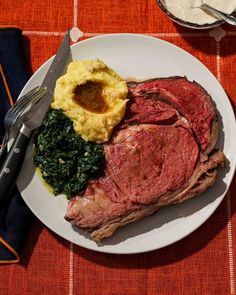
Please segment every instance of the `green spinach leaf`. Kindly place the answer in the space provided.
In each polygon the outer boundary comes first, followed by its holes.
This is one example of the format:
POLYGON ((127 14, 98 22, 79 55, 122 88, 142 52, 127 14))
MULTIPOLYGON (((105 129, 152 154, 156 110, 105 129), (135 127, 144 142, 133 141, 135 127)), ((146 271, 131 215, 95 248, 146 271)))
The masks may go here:
POLYGON ((95 177, 102 168, 104 155, 103 150, 103 145, 85 141, 82 137, 75 133, 73 126, 73 122, 60 110, 53 109, 51 108, 39 129, 36 135, 35 140, 34 163, 40 168, 43 178, 52 188, 55 195, 64 194, 69 198, 83 190, 87 184, 89 179, 95 177))

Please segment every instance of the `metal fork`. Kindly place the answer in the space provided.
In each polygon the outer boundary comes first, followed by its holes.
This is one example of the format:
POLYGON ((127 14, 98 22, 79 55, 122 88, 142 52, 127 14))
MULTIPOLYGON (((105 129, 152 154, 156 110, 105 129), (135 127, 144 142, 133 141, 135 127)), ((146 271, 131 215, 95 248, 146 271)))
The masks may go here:
POLYGON ((11 128, 19 119, 21 116, 31 104, 33 104, 39 101, 43 96, 46 92, 46 90, 37 86, 33 89, 17 100, 15 104, 10 108, 6 115, 4 119, 5 133, 2 143, 2 147, 0 151, 0 161, 1 161, 5 154, 7 149, 7 144, 9 140, 11 128))

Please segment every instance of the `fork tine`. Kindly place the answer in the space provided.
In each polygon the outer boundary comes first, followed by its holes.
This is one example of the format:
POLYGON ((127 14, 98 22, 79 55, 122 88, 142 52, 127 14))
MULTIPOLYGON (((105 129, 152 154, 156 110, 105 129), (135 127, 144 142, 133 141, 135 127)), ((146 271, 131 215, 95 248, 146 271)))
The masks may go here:
POLYGON ((5 124, 6 131, 3 140, 2 145, 0 148, 0 162, 1 162, 4 156, 6 149, 7 141, 8 143, 11 128, 20 118, 21 115, 27 107, 28 105, 33 104, 37 104, 45 95, 47 91, 47 89, 46 87, 42 88, 37 87, 31 91, 21 98, 26 98, 27 104, 25 107, 25 104, 21 104, 21 107, 18 107, 17 110, 19 111, 15 112, 8 112, 8 118, 7 122, 4 122, 5 124), (32 95, 30 98, 30 94, 32 94, 32 95), (27 99, 28 96, 29 99, 27 99))
POLYGON ((31 90, 24 95, 17 99, 13 106, 10 108, 12 109, 22 103, 28 100, 27 99, 27 98, 35 93, 36 93, 39 88, 39 86, 37 86, 31 90))
POLYGON ((31 99, 32 104, 37 104, 39 100, 43 99, 43 98, 45 95, 47 91, 47 89, 45 88, 41 89, 40 90, 37 94, 36 96, 31 99))
POLYGON ((47 91, 47 89, 45 86, 44 88, 40 88, 38 92, 36 92, 32 98, 30 100, 30 104, 34 104, 34 105, 38 103, 39 100, 43 99, 43 98, 45 95, 47 91))
POLYGON ((26 98, 31 95, 33 95, 33 93, 34 93, 41 87, 37 86, 31 90, 24 95, 19 98, 18 100, 17 98, 17 102, 20 102, 26 98))
POLYGON ((36 103, 42 98, 43 98, 47 91, 47 88, 43 87, 45 88, 38 88, 38 90, 30 97, 28 93, 25 97, 26 97, 27 104, 22 104, 18 106, 17 107, 15 110, 11 109, 8 112, 4 120, 4 121, 6 132, 6 134, 8 130, 24 112, 27 108, 29 106, 36 103), (27 97, 28 95, 28 99, 27 97))
POLYGON ((26 108, 27 106, 33 102, 35 98, 36 98, 43 93, 43 89, 38 88, 36 91, 35 90, 31 96, 28 92, 24 97, 24 98, 21 103, 17 104, 15 108, 13 110, 12 108, 12 113, 16 114, 16 113, 20 112, 26 108))
POLYGON ((30 105, 36 100, 37 102, 38 98, 44 97, 43 96, 46 90, 44 89, 46 88, 38 88, 33 94, 31 97, 27 93, 25 96, 25 101, 26 103, 18 105, 14 108, 14 106, 8 111, 4 119, 5 130, 9 129, 10 127, 16 120, 27 108, 30 105))
POLYGON ((34 88, 32 91, 31 91, 20 98, 18 102, 18 99, 15 104, 15 106, 14 104, 11 110, 12 112, 16 112, 18 109, 19 108, 23 107, 29 103, 29 100, 27 99, 34 97, 39 89, 39 87, 34 88))

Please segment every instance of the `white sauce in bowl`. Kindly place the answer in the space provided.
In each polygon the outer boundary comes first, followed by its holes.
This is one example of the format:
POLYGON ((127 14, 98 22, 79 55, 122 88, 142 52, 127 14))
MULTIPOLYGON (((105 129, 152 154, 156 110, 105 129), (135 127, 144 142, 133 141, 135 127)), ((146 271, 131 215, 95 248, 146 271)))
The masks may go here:
POLYGON ((223 12, 232 13, 236 8, 236 0, 203 0, 205 1, 197 0, 164 0, 165 5, 168 11, 181 20, 201 25, 214 23, 215 21, 220 20, 216 16, 203 10, 197 7, 201 5, 201 3, 205 3, 223 12))

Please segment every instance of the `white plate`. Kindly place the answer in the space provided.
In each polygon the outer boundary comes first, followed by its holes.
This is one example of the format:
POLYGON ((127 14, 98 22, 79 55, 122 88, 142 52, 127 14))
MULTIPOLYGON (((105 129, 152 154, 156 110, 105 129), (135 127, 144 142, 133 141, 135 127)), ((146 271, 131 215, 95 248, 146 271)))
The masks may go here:
MULTIPOLYGON (((83 235, 80 230, 73 229, 69 223, 65 221, 63 217, 67 206, 67 201, 64 196, 54 197, 49 193, 35 173, 31 158, 31 147, 30 145, 18 181, 18 186, 26 203, 36 216, 50 229, 67 240, 86 248, 107 253, 139 253, 161 248, 171 244, 183 238, 195 230, 210 217, 222 200, 231 182, 235 169, 235 162, 236 140, 235 134, 236 128, 234 114, 228 98, 220 84, 210 71, 198 60, 185 51, 169 43, 159 39, 141 35, 129 34, 114 34, 95 37, 75 44, 71 47, 73 60, 99 58, 125 78, 145 79, 155 77, 166 77, 176 75, 184 76, 201 84, 210 94, 215 102, 220 115, 220 123, 222 130, 218 145, 224 152, 228 160, 228 167, 220 171, 218 179, 214 186, 200 196, 191 199, 180 204, 161 209, 154 215, 120 229, 110 238, 98 244, 83 235)), ((52 60, 52 58, 39 68, 29 81, 22 91, 21 95, 41 83, 52 60)))

